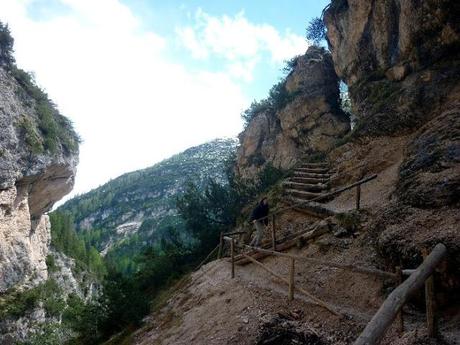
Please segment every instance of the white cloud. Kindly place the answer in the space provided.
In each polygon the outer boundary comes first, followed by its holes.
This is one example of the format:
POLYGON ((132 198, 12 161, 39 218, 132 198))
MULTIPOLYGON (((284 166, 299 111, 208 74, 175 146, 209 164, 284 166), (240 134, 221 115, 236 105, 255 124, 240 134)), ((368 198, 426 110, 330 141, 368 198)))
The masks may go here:
POLYGON ((0 5, 1 20, 8 22, 15 38, 17 63, 21 68, 34 71, 39 82, 59 106, 62 113, 71 118, 84 141, 81 146, 80 161, 74 193, 81 193, 125 172, 145 167, 183 149, 217 137, 234 136, 241 130, 240 112, 248 102, 236 81, 226 73, 192 72, 181 65, 170 63, 166 57, 169 41, 153 32, 141 31, 139 21, 128 8, 116 0, 60 0, 69 10, 44 20, 33 20, 26 9, 32 0, 1 0, 0 5))
POLYGON ((233 17, 225 15, 218 17, 211 16, 200 9, 195 13, 195 25, 178 28, 176 31, 182 43, 191 53, 195 59, 207 59, 214 55, 226 60, 228 72, 235 77, 248 81, 252 80, 252 74, 262 54, 269 54, 272 63, 279 63, 296 55, 304 53, 309 45, 304 38, 289 31, 281 33, 272 26, 267 24, 255 24, 248 21, 242 11, 233 17))

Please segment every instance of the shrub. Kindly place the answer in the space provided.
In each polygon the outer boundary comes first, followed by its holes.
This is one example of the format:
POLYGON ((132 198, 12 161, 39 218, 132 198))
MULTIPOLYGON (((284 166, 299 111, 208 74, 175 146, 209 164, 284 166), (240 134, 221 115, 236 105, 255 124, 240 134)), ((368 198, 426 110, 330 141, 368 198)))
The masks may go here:
POLYGON ((285 86, 285 78, 274 85, 270 89, 268 98, 258 101, 254 100, 251 104, 249 108, 244 111, 241 116, 244 121, 245 128, 258 114, 265 112, 273 114, 277 111, 283 108, 297 96, 300 90, 292 93, 288 92, 285 86))
POLYGON ((244 122, 244 126, 246 127, 255 117, 256 116, 261 113, 272 110, 271 105, 268 99, 263 99, 265 100, 258 101, 254 100, 251 104, 249 108, 242 112, 241 116, 244 122))
POLYGON ((46 262, 47 268, 49 272, 53 272, 57 271, 57 268, 54 257, 52 254, 48 254, 46 258, 46 262))
POLYGON ((32 153, 37 154, 43 153, 44 149, 41 138, 37 131, 35 126, 30 119, 24 116, 19 120, 17 125, 21 130, 23 134, 22 134, 26 143, 32 152, 32 153))

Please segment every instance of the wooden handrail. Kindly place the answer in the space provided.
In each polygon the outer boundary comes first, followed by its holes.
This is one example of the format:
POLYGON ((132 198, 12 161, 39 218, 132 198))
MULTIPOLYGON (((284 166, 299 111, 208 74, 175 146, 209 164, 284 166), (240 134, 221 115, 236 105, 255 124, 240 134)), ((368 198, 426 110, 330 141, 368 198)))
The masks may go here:
POLYGON ((263 220, 268 218, 272 216, 298 207, 309 203, 327 198, 344 192, 355 187, 359 186, 372 180, 379 176, 375 174, 368 177, 362 179, 354 183, 325 194, 322 194, 310 200, 305 201, 292 205, 288 207, 276 210, 268 215, 257 220, 263 220))
POLYGON ((432 275, 436 267, 447 254, 447 247, 443 244, 439 243, 434 248, 430 254, 425 259, 421 265, 400 285, 389 295, 355 342, 354 345, 374 345, 379 344, 387 329, 391 324, 404 304, 406 303, 408 299, 414 292, 422 287, 427 279, 432 275))
POLYGON ((247 245, 243 245, 244 247, 260 252, 282 257, 305 261, 317 264, 346 270, 359 273, 370 275, 379 276, 384 278, 397 279, 397 274, 381 270, 357 266, 349 264, 336 263, 318 259, 301 256, 295 255, 264 249, 256 247, 252 247, 247 245))
MULTIPOLYGON (((307 291, 292 283, 292 287, 308 297, 313 303, 322 307, 329 311, 333 314, 338 316, 342 316, 342 314, 334 309, 332 306, 316 297, 307 291)), ((245 257, 278 279, 283 282, 290 286, 290 281, 282 277, 269 268, 253 258, 245 254, 243 254, 245 257)))
POLYGON ((227 236, 238 235, 242 234, 246 234, 248 232, 242 231, 237 231, 233 232, 223 233, 223 235, 227 236))

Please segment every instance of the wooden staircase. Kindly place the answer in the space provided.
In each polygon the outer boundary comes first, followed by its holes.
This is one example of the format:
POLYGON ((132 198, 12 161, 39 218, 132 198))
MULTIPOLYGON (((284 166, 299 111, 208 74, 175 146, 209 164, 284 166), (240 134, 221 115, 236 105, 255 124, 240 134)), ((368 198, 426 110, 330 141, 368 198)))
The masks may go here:
POLYGON ((308 202, 324 195, 330 191, 330 180, 332 173, 328 163, 303 163, 294 169, 292 175, 282 183, 285 204, 292 205, 302 204, 294 208, 296 210, 318 218, 325 218, 335 214, 335 212, 320 202, 325 200, 318 199, 318 202, 308 202))

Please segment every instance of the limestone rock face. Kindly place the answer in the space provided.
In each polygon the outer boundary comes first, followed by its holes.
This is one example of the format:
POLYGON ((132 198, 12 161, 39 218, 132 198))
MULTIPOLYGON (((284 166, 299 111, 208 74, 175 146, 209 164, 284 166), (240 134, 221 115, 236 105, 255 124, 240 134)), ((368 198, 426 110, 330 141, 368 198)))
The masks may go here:
POLYGON ((327 28, 327 36, 337 75, 348 84, 353 109, 360 122, 361 130, 367 134, 382 135, 406 132, 427 122, 439 111, 445 99, 457 82, 460 69, 459 57, 460 37, 460 25, 458 19, 460 12, 460 4, 454 0, 431 0, 427 1, 401 0, 363 1, 357 0, 333 0, 325 13, 324 18, 327 28))
POLYGON ((306 54, 297 58, 293 69, 286 79, 284 86, 291 99, 280 109, 269 109, 258 113, 249 123, 246 128, 239 136, 240 144, 237 154, 237 168, 240 175, 245 178, 253 178, 268 162, 277 168, 286 169, 291 167, 299 160, 310 154, 324 152, 331 148, 339 137, 347 133, 350 128, 349 120, 339 107, 339 96, 338 79, 335 73, 330 54, 321 48, 310 47, 306 54))
POLYGON ((37 111, 37 102, 7 70, 0 68, 0 293, 14 287, 28 287, 36 285, 47 278, 47 271, 45 261, 50 240, 50 230, 48 218, 44 213, 50 210, 54 203, 60 199, 72 189, 77 161, 77 152, 69 153, 62 144, 52 153, 44 149, 41 141, 45 140, 37 124, 42 116, 37 111))

